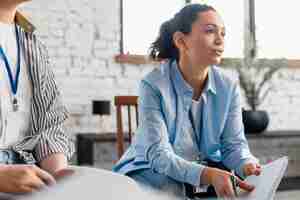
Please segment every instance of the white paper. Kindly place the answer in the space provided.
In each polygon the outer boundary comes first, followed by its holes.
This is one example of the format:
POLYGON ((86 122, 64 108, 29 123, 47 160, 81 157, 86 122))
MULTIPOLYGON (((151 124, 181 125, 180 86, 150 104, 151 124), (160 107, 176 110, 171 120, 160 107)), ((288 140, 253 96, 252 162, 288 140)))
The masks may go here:
POLYGON ((255 190, 251 192, 246 194, 242 194, 243 198, 240 199, 247 200, 257 200, 255 199, 264 200, 271 200, 275 197, 275 193, 284 174, 287 168, 288 162, 288 158, 286 157, 282 157, 272 162, 262 166, 262 173, 258 176, 253 175, 246 178, 245 181, 255 186, 255 190))
MULTIPOLYGON (((114 200, 164 200, 177 199, 174 197, 163 196, 163 194, 157 194, 154 192, 146 191, 131 178, 105 170, 83 167, 71 167, 75 170, 74 174, 59 181, 56 185, 30 195, 12 195, 0 194, 0 200, 69 200, 91 200, 95 199, 114 200)), ((255 189, 250 193, 242 193, 239 199, 246 200, 272 200, 289 162, 287 157, 283 157, 270 163, 262 166, 262 173, 258 176, 251 176, 244 179, 249 183, 255 185, 255 189)))
POLYGON ((133 197, 139 196, 143 197, 142 192, 139 187, 137 183, 128 177, 106 170, 102 170, 93 168, 81 167, 74 167, 75 173, 69 177, 66 178, 60 182, 55 186, 48 189, 48 191, 43 191, 34 195, 35 196, 30 197, 30 200, 53 200, 57 199, 66 200, 68 199, 73 200, 105 199, 106 200, 116 200, 120 199, 125 200, 131 200, 135 198, 133 197))
POLYGON ((108 200, 134 200, 136 199, 147 200, 146 196, 143 191, 135 181, 129 177, 125 176, 106 170, 84 167, 78 167, 72 166, 71 169, 74 169, 74 174, 71 175, 60 180, 56 185, 49 187, 37 192, 26 195, 14 195, 10 194, 0 193, 0 200, 95 200, 101 200, 99 199, 108 200))

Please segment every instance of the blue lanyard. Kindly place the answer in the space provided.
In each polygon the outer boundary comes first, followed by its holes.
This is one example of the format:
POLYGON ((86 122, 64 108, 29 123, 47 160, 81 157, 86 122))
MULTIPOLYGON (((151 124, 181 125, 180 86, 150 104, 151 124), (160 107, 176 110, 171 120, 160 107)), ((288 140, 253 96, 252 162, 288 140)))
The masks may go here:
POLYGON ((4 61, 6 69, 8 74, 11 87, 14 96, 15 96, 17 92, 18 87, 18 83, 20 71, 20 48, 19 35, 17 27, 17 25, 15 25, 16 36, 17 48, 17 57, 16 70, 16 74, 15 81, 12 74, 11 68, 9 64, 8 59, 5 53, 4 52, 3 48, 0 45, 0 54, 2 57, 4 61))

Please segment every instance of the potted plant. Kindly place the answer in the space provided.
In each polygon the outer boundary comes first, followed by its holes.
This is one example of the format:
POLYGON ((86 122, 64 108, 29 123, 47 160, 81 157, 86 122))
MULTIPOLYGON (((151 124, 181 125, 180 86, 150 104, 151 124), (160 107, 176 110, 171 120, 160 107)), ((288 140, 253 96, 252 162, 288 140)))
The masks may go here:
POLYGON ((244 32, 244 57, 241 59, 228 59, 224 64, 235 68, 237 72, 240 83, 240 86, 244 94, 248 107, 242 111, 244 127, 246 133, 260 133, 264 131, 267 127, 269 122, 269 118, 268 113, 264 110, 259 110, 259 107, 263 102, 269 93, 273 88, 272 82, 271 81, 275 73, 281 68, 287 66, 287 59, 263 59, 257 58, 257 44, 255 31, 256 27, 255 22, 255 10, 254 1, 246 1, 245 5, 244 32))
POLYGON ((237 71, 240 83, 240 86, 244 94, 247 104, 249 108, 248 110, 243 109, 243 120, 245 128, 245 133, 259 133, 264 131, 267 127, 269 122, 269 118, 268 113, 264 110, 260 110, 258 109, 265 99, 270 91, 274 88, 271 82, 270 82, 274 74, 281 68, 287 66, 287 61, 284 59, 258 59, 254 57, 249 57, 241 60, 235 67, 237 71))
POLYGON ((243 108, 242 111, 243 117, 243 121, 246 133, 260 133, 264 131, 267 127, 269 122, 269 118, 268 113, 264 110, 259 110, 259 106, 263 103, 268 94, 273 88, 271 80, 275 73, 279 71, 280 68, 287 66, 287 62, 286 59, 259 59, 253 56, 254 57, 249 56, 242 59, 225 59, 222 63, 223 66, 228 66, 234 67, 237 73, 242 91, 244 95, 248 108, 243 108))

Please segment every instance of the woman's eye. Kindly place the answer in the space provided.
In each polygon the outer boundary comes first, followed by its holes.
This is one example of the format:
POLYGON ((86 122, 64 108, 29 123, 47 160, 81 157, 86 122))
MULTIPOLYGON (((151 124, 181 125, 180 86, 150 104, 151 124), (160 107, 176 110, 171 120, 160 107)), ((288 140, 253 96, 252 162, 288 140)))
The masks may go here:
POLYGON ((205 28, 205 32, 210 33, 211 33, 215 32, 215 28, 213 27, 208 26, 206 27, 205 28))
POLYGON ((224 29, 222 28, 223 29, 219 29, 218 27, 207 25, 209 26, 205 26, 204 28, 204 32, 210 34, 219 34, 223 37, 225 37, 226 34, 224 29))

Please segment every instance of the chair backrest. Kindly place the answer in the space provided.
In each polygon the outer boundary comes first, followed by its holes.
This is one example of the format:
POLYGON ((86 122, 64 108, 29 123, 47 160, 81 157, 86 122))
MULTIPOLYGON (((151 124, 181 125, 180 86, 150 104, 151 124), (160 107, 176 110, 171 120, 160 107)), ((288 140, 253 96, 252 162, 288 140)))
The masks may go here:
POLYGON ((120 158, 124 152, 125 134, 124 130, 123 121, 122 108, 127 108, 128 122, 128 136, 129 142, 130 144, 132 140, 133 130, 133 123, 132 121, 134 120, 131 110, 132 112, 132 107, 134 108, 135 112, 135 122, 137 128, 138 124, 138 96, 115 96, 114 102, 115 102, 116 109, 117 127, 117 150, 118 158, 120 158))

